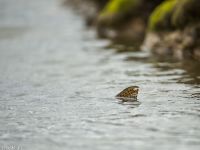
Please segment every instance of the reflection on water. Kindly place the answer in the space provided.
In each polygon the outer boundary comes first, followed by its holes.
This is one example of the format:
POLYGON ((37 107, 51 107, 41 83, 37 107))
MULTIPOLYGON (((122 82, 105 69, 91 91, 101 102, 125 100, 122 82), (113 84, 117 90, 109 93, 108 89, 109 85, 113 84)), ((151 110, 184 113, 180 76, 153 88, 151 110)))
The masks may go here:
MULTIPOLYGON (((129 108, 135 108, 140 106, 141 102, 137 101, 139 100, 135 101, 127 101, 121 100, 117 102, 122 105, 129 105, 128 109, 129 108)), ((137 116, 137 115, 136 114, 136 116, 137 116)))
MULTIPOLYGON (((178 82, 187 84, 191 84, 196 85, 200 84, 200 68, 199 70, 200 63, 192 60, 188 60, 182 61, 182 62, 166 58, 160 59, 162 58, 155 59, 155 56, 151 56, 151 57, 145 55, 149 54, 145 52, 141 53, 142 52, 134 54, 134 56, 127 56, 126 61, 137 61, 141 62, 149 63, 153 64, 153 68, 154 67, 158 70, 154 75, 156 74, 157 76, 164 75, 164 76, 169 75, 177 75, 179 79, 176 78, 175 81, 178 82)), ((129 72, 128 74, 130 74, 129 72)))
POLYGON ((88 31, 84 28, 82 19, 60 5, 62 2, 58 0, 28 0, 19 0, 16 2, 12 0, 1 1, 0 10, 0 33, 3 33, 0 37, 0 145, 7 146, 13 145, 25 149, 92 149, 127 149, 150 149, 159 150, 178 149, 182 150, 186 149, 197 150, 200 148, 200 91, 199 81, 200 77, 199 67, 199 63, 190 62, 180 62, 165 60, 156 60, 147 52, 142 52, 116 53, 112 47, 108 48, 109 42, 96 39, 93 31, 88 31), (119 100, 114 97, 118 92, 127 87, 134 85, 141 87, 138 97, 138 101, 124 102, 119 100))

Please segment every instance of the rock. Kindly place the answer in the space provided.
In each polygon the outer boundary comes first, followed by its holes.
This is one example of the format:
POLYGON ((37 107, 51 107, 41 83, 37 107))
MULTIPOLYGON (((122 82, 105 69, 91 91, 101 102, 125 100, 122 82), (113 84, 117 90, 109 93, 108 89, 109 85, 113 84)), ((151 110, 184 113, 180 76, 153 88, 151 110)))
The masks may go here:
POLYGON ((181 2, 177 3, 175 11, 173 13, 171 20, 172 25, 177 28, 183 28, 189 25, 196 23, 198 23, 200 19, 200 13, 199 8, 200 10, 200 5, 199 0, 182 0, 181 2))
POLYGON ((193 25, 188 27, 183 30, 179 30, 164 32, 149 32, 146 37, 142 48, 145 50, 150 50, 155 54, 162 56, 162 57, 169 56, 179 60, 184 59, 195 59, 200 61, 199 56, 200 43, 199 45, 200 38, 197 31, 199 27, 197 25, 193 25))
MULTIPOLYGON (((154 8, 157 4, 161 3, 164 0, 151 0, 153 1, 145 0, 111 0, 105 7, 101 12, 97 20, 97 30, 99 37, 104 38, 109 38, 116 42, 117 41, 121 41, 120 44, 121 44, 123 40, 125 46, 128 43, 135 43, 131 45, 138 45, 142 43, 143 42, 146 30, 148 17, 150 13, 154 8)), ((137 46, 138 48, 139 50, 139 46, 137 46)))
POLYGON ((175 0, 166 0, 158 6, 152 13, 149 20, 148 25, 148 32, 143 45, 143 49, 150 49, 152 52, 161 56, 169 56, 178 59, 194 59, 199 60, 200 36, 200 4, 198 0, 181 0, 183 1, 175 0))
POLYGON ((175 8, 176 5, 178 1, 176 0, 167 0, 165 1, 156 7, 155 9, 150 16, 150 17, 148 25, 148 30, 152 31, 167 30, 171 29, 172 28, 171 21, 171 17, 175 8))
POLYGON ((140 0, 112 0, 108 2, 108 3, 105 7, 101 12, 98 18, 98 25, 101 26, 112 26, 112 27, 116 26, 121 23, 120 22, 125 20, 128 15, 133 13, 134 11, 138 6, 140 2, 140 0))
POLYGON ((195 50, 194 48, 194 59, 199 60, 200 62, 200 48, 196 48, 195 50))

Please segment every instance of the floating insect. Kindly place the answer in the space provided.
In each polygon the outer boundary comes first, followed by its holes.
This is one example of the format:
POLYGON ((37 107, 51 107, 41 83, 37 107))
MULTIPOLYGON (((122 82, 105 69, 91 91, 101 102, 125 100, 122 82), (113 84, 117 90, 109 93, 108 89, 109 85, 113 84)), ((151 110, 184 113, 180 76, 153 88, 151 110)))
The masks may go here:
POLYGON ((117 93, 116 98, 124 100, 133 100, 137 99, 138 91, 139 91, 139 87, 137 86, 131 86, 127 88, 122 91, 118 94, 117 93))

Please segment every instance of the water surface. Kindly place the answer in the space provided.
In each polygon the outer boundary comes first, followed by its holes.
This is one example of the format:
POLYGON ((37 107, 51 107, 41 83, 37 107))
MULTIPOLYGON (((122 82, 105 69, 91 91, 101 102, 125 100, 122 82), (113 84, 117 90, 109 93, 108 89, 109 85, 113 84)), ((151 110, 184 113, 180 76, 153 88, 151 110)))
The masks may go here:
POLYGON ((15 148, 35 150, 66 149, 81 149, 94 150, 107 149, 111 150, 120 149, 141 149, 166 150, 170 149, 183 150, 200 150, 200 79, 199 64, 188 62, 161 61, 153 59, 148 52, 116 53, 115 49, 108 48, 109 41, 96 39, 94 31, 85 28, 83 19, 68 8, 62 6, 62 1, 56 0, 20 0, 16 1, 12 0, 0 0, 0 121, 0 144, 1 148, 7 148, 12 145, 15 148), (138 102, 128 102, 124 103, 114 98, 117 93, 126 87, 133 85, 137 85, 141 88, 138 98, 138 102))

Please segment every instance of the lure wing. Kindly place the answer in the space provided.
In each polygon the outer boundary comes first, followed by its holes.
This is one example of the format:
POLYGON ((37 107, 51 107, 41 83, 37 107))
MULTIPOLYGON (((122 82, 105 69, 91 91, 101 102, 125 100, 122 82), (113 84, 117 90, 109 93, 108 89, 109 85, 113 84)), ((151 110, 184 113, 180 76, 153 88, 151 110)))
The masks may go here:
POLYGON ((115 96, 118 97, 122 97, 133 98, 137 97, 139 89, 139 87, 137 86, 133 86, 129 87, 125 89, 115 96))

